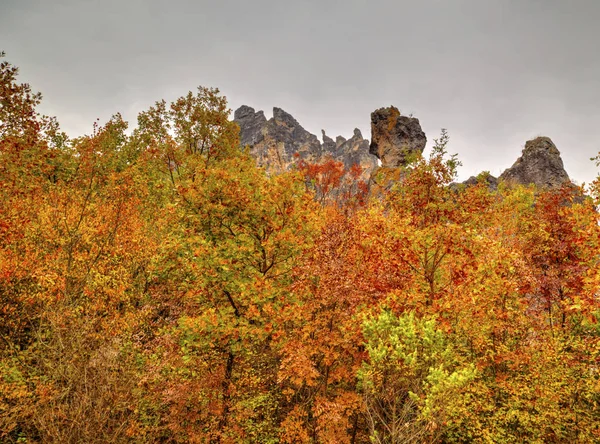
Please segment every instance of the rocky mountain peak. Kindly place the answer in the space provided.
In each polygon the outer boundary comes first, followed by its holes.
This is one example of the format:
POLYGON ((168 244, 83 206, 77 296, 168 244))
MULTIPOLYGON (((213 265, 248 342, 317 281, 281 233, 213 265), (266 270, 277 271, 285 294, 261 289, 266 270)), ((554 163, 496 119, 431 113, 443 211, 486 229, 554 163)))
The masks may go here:
POLYGON ((338 147, 347 141, 345 138, 340 135, 336 137, 336 142, 335 140, 336 145, 336 149, 338 147))
POLYGON ((550 138, 546 137, 538 137, 534 139, 527 141, 520 157, 510 168, 503 172, 500 178, 508 182, 513 182, 523 184, 534 184, 541 188, 556 188, 561 186, 565 183, 570 182, 570 178, 564 168, 563 162, 560 156, 560 152, 550 138))
POLYGON ((291 128, 301 127, 296 119, 290 114, 280 108, 274 107, 273 110, 273 121, 277 123, 283 124, 291 128))
POLYGON ((359 164, 363 172, 360 179, 368 181, 372 172, 377 166, 377 159, 369 153, 369 141, 364 139, 359 129, 355 129, 352 137, 348 139, 341 136, 336 137, 335 141, 322 130, 322 144, 316 136, 305 130, 293 116, 280 108, 273 108, 273 117, 267 121, 262 111, 257 112, 251 107, 244 105, 234 112, 234 120, 240 127, 240 138, 242 146, 249 146, 251 155, 255 157, 259 166, 263 166, 273 172, 278 172, 291 169, 300 159, 309 162, 320 162, 330 159, 342 162, 347 169, 359 164))
POLYGON ((244 146, 248 145, 252 146, 260 143, 263 137, 261 133, 261 129, 267 121, 263 111, 256 112, 253 108, 244 105, 235 111, 234 116, 234 121, 237 122, 240 127, 240 143, 244 146))

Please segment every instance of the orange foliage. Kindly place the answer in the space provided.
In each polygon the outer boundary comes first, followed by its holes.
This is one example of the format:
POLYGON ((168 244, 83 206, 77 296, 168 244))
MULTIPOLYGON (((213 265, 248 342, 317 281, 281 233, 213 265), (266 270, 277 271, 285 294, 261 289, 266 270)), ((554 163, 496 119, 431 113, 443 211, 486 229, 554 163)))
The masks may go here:
POLYGON ((459 191, 451 186, 458 162, 446 153, 447 134, 443 132, 429 158, 417 158, 404 170, 382 172, 374 190, 360 180, 362 169, 330 160, 317 165, 299 161, 297 172, 267 176, 239 146, 237 126, 230 120, 226 101, 216 89, 201 88, 169 104, 161 100, 140 115, 132 135, 118 114, 86 136, 69 141, 54 120, 36 113, 41 96, 16 81, 17 69, 4 61, 0 66, 0 93, 5 104, 0 111, 0 442, 75 442, 364 443, 405 435, 390 418, 403 417, 405 429, 441 442, 598 442, 600 434, 599 221, 595 201, 573 188, 549 191, 503 186, 492 192, 482 184, 459 191), (403 415, 391 414, 384 409, 399 407, 403 415), (411 331, 428 332, 416 339, 411 331))

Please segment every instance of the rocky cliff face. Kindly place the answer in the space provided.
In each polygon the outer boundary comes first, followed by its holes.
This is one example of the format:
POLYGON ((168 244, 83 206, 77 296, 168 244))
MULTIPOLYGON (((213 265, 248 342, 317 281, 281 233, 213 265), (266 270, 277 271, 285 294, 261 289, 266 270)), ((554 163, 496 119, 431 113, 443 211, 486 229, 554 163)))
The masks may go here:
MULTIPOLYGON (((267 120, 263 112, 247 106, 243 106, 234 112, 234 120, 239 124, 241 144, 250 147, 250 152, 257 160, 258 165, 276 173, 289 170, 301 160, 312 163, 320 163, 330 159, 342 162, 347 170, 357 165, 361 167, 362 172, 359 179, 369 182, 379 163, 384 168, 393 169, 406 165, 407 157, 414 153, 423 153, 427 140, 418 119, 401 115, 397 108, 393 107, 378 109, 371 114, 372 141, 363 138, 361 131, 355 128, 353 136, 349 139, 339 136, 334 140, 322 130, 322 142, 314 135, 305 130, 291 115, 279 108, 273 108, 273 118, 267 120)), ((488 174, 478 178, 473 177, 462 183, 469 187, 483 180, 492 189, 496 188, 499 180, 521 184, 534 184, 541 188, 555 188, 570 182, 558 150, 549 137, 539 137, 527 142, 520 158, 497 179, 488 174)))
POLYGON ((373 140, 371 143, 363 137, 359 129, 355 129, 350 140, 338 135, 334 141, 322 130, 322 143, 312 134, 307 131, 289 114, 279 108, 273 108, 273 118, 267 120, 262 110, 257 112, 249 106, 243 106, 234 112, 234 121, 239 124, 241 145, 250 147, 250 152, 257 160, 257 164, 273 172, 289 171, 300 160, 317 163, 330 159, 342 162, 347 170, 358 164, 362 170, 361 179, 367 182, 378 167, 379 158, 383 167, 394 168, 405 165, 407 156, 412 152, 423 153, 427 139, 416 118, 402 116, 396 107, 380 108, 371 114, 373 140))
POLYGON ((280 172, 289 170, 301 160, 313 163, 323 162, 329 159, 342 162, 348 170, 355 165, 361 166, 362 172, 360 179, 368 181, 373 171, 377 166, 377 159, 369 153, 369 141, 363 138, 361 133, 358 129, 354 129, 354 135, 348 140, 339 135, 335 141, 322 130, 322 144, 315 136, 304 129, 291 115, 279 108, 273 108, 273 118, 267 120, 262 111, 257 112, 249 106, 243 106, 234 112, 234 120, 240 127, 240 141, 243 146, 249 146, 251 155, 255 157, 259 166, 265 167, 272 172, 280 172))
POLYGON ((234 116, 234 121, 237 122, 240 127, 240 142, 242 146, 250 146, 252 147, 258 144, 264 139, 264 135, 262 133, 262 128, 266 125, 267 120, 262 111, 255 112, 253 108, 244 105, 235 111, 234 116))
POLYGON ((538 137, 535 139, 527 141, 520 157, 511 167, 507 169, 497 178, 487 173, 482 173, 477 177, 473 176, 461 183, 466 186, 473 186, 483 182, 492 190, 497 189, 499 181, 503 181, 510 184, 515 184, 528 185, 533 184, 537 187, 543 189, 555 189, 567 184, 572 184, 572 183, 564 167, 559 151, 549 137, 538 137))
POLYGON ((371 114, 371 125, 372 139, 370 147, 370 152, 378 157, 381 161, 383 167, 388 168, 395 168, 405 165, 408 156, 412 153, 422 153, 425 147, 427 140, 425 133, 422 130, 418 119, 401 115, 398 109, 392 106, 392 107, 378 109, 371 114))
POLYGON ((268 122, 262 111, 256 112, 252 107, 243 106, 234 112, 234 120, 240 127, 240 139, 243 146, 249 146, 251 155, 255 157, 259 166, 263 166, 273 172, 281 172, 287 170, 300 159, 310 162, 317 162, 322 157, 322 147, 316 136, 307 131, 289 114, 279 108, 273 108, 273 117, 268 122))
POLYGON ((331 156, 332 159, 343 163, 346 170, 350 170, 355 165, 361 166, 362 172, 359 178, 367 183, 378 165, 377 158, 369 153, 369 141, 363 138, 359 129, 355 129, 352 137, 347 140, 340 136, 336 137, 335 147, 325 139, 331 140, 323 133, 323 140, 324 154, 331 156))

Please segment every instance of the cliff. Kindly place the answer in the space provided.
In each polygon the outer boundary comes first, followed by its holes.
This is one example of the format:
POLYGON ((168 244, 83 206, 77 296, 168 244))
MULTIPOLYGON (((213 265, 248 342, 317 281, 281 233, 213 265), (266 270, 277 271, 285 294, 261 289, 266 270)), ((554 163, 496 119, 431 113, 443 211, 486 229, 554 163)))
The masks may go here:
MULTIPOLYGON (((322 130, 321 140, 303 128, 292 115, 279 108, 273 108, 273 117, 267 121, 263 111, 256 111, 248 106, 243 106, 234 112, 234 120, 240 127, 240 138, 242 146, 248 146, 258 165, 274 173, 290 170, 302 160, 309 163, 321 163, 331 159, 342 163, 347 171, 356 166, 360 167, 361 173, 358 179, 369 182, 372 176, 380 166, 389 170, 405 166, 412 156, 422 154, 426 145, 427 138, 420 125, 419 120, 411 116, 402 116, 396 107, 381 108, 371 113, 371 127, 372 141, 364 139, 359 129, 355 129, 352 137, 348 139, 338 135, 334 141, 322 130)), ((553 189, 570 182, 558 150, 549 137, 539 137, 527 142, 520 158, 497 178, 486 174, 484 179, 472 177, 462 183, 467 186, 475 185, 479 180, 484 180, 490 188, 495 189, 499 181, 520 184, 534 184, 540 188, 553 189)))

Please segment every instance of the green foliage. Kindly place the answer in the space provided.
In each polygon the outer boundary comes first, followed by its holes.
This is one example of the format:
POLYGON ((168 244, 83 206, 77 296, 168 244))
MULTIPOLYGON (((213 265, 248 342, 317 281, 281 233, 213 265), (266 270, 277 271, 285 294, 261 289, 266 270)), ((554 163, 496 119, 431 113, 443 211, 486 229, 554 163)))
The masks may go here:
POLYGON ((461 396, 461 391, 476 375, 473 365, 461 365, 459 357, 443 331, 437 329, 434 319, 419 319, 412 310, 399 317, 386 309, 377 316, 364 321, 363 330, 368 358, 363 364, 358 374, 361 389, 365 400, 367 415, 372 433, 371 441, 379 443, 432 442, 444 432, 448 412, 461 396))

